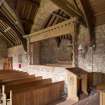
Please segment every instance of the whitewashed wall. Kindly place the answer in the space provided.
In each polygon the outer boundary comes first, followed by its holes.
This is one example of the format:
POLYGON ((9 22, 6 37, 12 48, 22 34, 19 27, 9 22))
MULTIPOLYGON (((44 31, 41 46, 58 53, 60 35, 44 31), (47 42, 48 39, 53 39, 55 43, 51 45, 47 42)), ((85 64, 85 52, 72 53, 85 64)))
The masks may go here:
POLYGON ((51 66, 53 67, 49 66, 35 65, 28 65, 28 59, 27 59, 25 51, 24 51, 22 46, 18 46, 8 49, 8 55, 9 57, 13 57, 13 69, 18 70, 20 70, 28 72, 30 74, 35 74, 37 76, 42 76, 44 78, 52 78, 52 79, 54 82, 57 81, 65 80, 66 76, 66 69, 62 67, 57 67, 51 66), (19 63, 19 55, 22 55, 22 63, 19 63), (19 68, 19 64, 21 64, 21 68, 19 68))
MULTIPOLYGON (((79 66, 84 69, 90 72, 101 72, 105 73, 105 25, 99 25, 101 26, 97 26, 95 29, 96 37, 96 48, 94 52, 93 53, 92 55, 92 48, 90 47, 89 46, 86 54, 84 58, 80 56, 79 57, 79 66), (92 61, 92 57, 93 55, 93 59, 92 61), (92 68, 93 66, 93 70, 92 68)), ((81 42, 80 42, 83 46, 87 44, 86 41, 87 43, 86 39, 87 40, 89 35, 87 31, 87 29, 83 28, 82 29, 80 35, 82 38, 81 37, 81 42)))
POLYGON ((17 70, 21 69, 27 65, 28 63, 26 52, 24 50, 22 46, 17 46, 15 47, 9 48, 8 51, 8 55, 9 57, 13 57, 13 69, 17 69, 17 70), (19 68, 19 64, 21 64, 21 68, 19 68), (20 61, 21 59, 21 63, 20 61), (20 57, 19 58, 19 56, 20 56, 20 57))
POLYGON ((23 68, 23 71, 25 71, 29 73, 30 74, 35 74, 37 76, 42 76, 44 78, 52 78, 53 82, 65 80, 66 78, 66 69, 62 67, 53 67, 49 66, 35 65, 30 65, 28 66, 23 68))

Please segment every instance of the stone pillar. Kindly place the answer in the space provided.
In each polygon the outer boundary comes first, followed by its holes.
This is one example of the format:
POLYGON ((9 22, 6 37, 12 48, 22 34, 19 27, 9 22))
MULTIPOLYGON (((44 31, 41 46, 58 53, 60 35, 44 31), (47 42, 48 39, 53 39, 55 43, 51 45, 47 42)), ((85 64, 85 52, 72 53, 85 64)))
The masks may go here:
POLYGON ((30 46, 29 50, 30 50, 29 52, 30 56, 29 54, 30 58, 29 56, 30 60, 30 65, 33 65, 33 56, 34 56, 33 52, 34 48, 34 44, 32 43, 30 43, 30 44, 29 48, 30 46))
POLYGON ((78 37, 79 33, 78 32, 79 28, 78 19, 76 17, 73 23, 73 31, 72 35, 73 43, 72 41, 73 45, 73 59, 72 66, 74 67, 78 67, 78 37))
POLYGON ((30 37, 27 37, 27 56, 28 64, 30 64, 30 37))

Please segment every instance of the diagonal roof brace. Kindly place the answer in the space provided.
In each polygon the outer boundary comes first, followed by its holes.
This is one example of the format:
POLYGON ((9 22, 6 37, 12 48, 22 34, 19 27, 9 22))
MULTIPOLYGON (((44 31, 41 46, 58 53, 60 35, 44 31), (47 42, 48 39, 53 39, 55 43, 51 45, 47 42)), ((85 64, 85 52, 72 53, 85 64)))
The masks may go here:
POLYGON ((8 27, 8 28, 4 30, 5 33, 9 31, 11 28, 12 27, 8 27))

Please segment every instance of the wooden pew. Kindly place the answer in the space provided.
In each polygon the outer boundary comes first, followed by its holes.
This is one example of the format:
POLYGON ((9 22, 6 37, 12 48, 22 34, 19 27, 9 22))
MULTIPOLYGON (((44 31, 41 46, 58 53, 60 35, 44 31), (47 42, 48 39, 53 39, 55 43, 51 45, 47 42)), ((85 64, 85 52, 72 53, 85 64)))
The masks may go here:
POLYGON ((9 105, 46 105, 53 102, 54 101, 55 101, 60 98, 61 98, 62 94, 64 91, 64 83, 63 81, 55 83, 52 83, 51 79, 43 79, 42 81, 42 77, 38 76, 40 77, 36 77, 33 75, 29 75, 29 74, 25 72, 15 71, 0 71, 0 84, 2 89, 3 101, 4 105, 6 105, 6 96, 8 99, 9 97, 11 101, 10 102, 11 104, 9 105))
POLYGON ((5 70, 0 70, 0 74, 3 73, 25 73, 29 74, 26 72, 16 70, 12 70, 12 71, 7 70, 3 71, 5 70))
POLYGON ((42 79, 42 76, 38 76, 36 77, 33 75, 29 75, 31 76, 27 76, 22 78, 17 78, 13 79, 15 78, 11 79, 13 78, 8 78, 8 80, 4 79, 0 80, 0 84, 2 84, 15 83, 20 82, 28 80, 37 79, 42 79))
MULTIPOLYGON (((0 76, 0 80, 9 80, 7 81, 12 80, 13 80, 25 78, 29 77, 30 75, 26 74, 27 75, 22 74, 24 75, 20 74, 4 74, 0 76)), ((35 76, 35 75, 31 75, 32 76, 36 77, 35 76)))
POLYGON ((28 73, 20 72, 1 72, 0 74, 0 78, 5 77, 7 77, 10 76, 8 77, 13 76, 25 76, 30 75, 28 73))
POLYGON ((6 91, 15 90, 19 90, 26 89, 26 87, 29 88, 35 86, 42 86, 44 84, 48 84, 52 83, 52 80, 50 79, 45 79, 41 80, 37 80, 31 81, 20 82, 16 84, 15 83, 11 84, 10 82, 10 84, 6 84, 5 87, 6 91))
POLYGON ((33 75, 31 76, 27 77, 29 78, 24 78, 15 80, 7 81, 2 81, 2 84, 9 85, 16 85, 20 83, 24 83, 32 81, 41 80, 42 80, 42 76, 34 77, 33 75))
POLYGON ((51 79, 45 79, 43 80, 36 80, 28 82, 15 84, 16 85, 11 84, 13 85, 10 84, 6 85, 2 85, 1 89, 2 87, 2 97, 5 97, 3 98, 3 102, 4 104, 6 100, 6 96, 7 98, 11 96, 10 94, 12 89, 13 92, 14 90, 27 89, 33 86, 37 86, 39 83, 41 87, 42 86, 46 84, 50 84, 51 83, 51 79))
POLYGON ((60 82, 54 83, 41 86, 34 86, 26 89, 24 88, 23 90, 23 88, 19 90, 20 89, 14 90, 13 89, 13 94, 12 99, 13 105, 46 105, 50 104, 55 101, 56 101, 61 98, 62 98, 62 94, 64 91, 64 82, 62 81, 60 82))
POLYGON ((20 75, 18 74, 23 75, 30 75, 28 73, 24 72, 0 72, 0 74, 1 76, 6 74, 7 75, 12 74, 10 75, 15 74, 20 75))

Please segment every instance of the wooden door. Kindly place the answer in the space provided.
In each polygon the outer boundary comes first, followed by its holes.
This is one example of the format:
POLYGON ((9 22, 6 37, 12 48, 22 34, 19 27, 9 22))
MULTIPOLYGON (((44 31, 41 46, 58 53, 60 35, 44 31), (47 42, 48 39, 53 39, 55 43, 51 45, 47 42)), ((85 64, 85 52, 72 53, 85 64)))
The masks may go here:
POLYGON ((4 59, 3 71, 4 70, 13 70, 13 58, 12 57, 8 57, 4 59))

